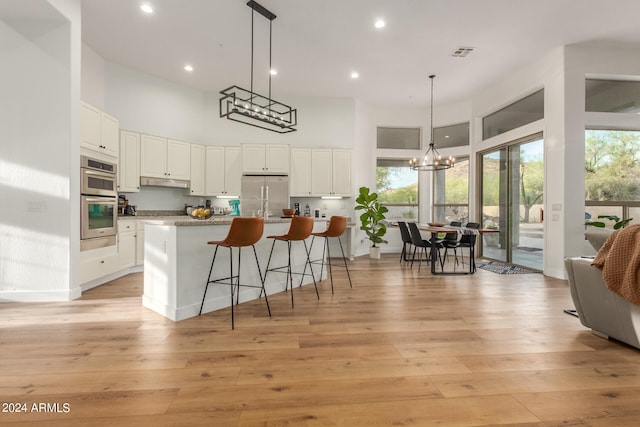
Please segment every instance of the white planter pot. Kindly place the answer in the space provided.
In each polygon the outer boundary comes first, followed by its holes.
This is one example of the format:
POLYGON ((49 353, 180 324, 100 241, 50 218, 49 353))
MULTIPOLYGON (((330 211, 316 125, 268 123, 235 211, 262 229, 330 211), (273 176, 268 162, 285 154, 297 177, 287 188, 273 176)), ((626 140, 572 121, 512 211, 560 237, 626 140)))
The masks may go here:
POLYGON ((369 254, 370 258, 373 259, 380 259, 381 257, 381 247, 370 247, 369 254))

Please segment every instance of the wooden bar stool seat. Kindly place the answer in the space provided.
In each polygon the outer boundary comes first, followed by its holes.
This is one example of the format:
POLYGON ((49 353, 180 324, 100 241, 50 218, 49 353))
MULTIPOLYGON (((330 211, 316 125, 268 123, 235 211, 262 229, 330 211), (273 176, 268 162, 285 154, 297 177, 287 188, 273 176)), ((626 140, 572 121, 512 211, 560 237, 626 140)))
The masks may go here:
POLYGON ((327 255, 327 263, 329 267, 329 272, 331 283, 332 295, 334 291, 331 258, 329 246, 329 238, 337 238, 340 245, 343 260, 350 286, 352 288, 352 284, 349 271, 340 237, 346 229, 347 225, 347 217, 343 216, 332 216, 330 219, 329 224, 326 230, 322 232, 311 233, 313 237, 311 247, 313 247, 313 244, 316 237, 324 238, 324 242, 322 259, 313 261, 313 263, 321 262, 321 268, 320 277, 322 277, 322 271, 324 268, 325 252, 327 255))
POLYGON ((289 285, 291 285, 291 304, 294 308, 293 283, 293 275, 301 275, 300 287, 305 276, 311 275, 314 285, 317 297, 319 297, 316 281, 311 268, 310 256, 310 248, 307 247, 306 240, 312 233, 314 222, 312 217, 293 216, 291 220, 290 226, 286 234, 282 235, 277 235, 267 236, 268 239, 273 239, 271 251, 265 272, 265 280, 269 272, 287 273, 286 279, 285 290, 289 289, 289 285), (306 258, 304 268, 302 273, 292 271, 291 262, 291 254, 292 242, 302 241, 304 245, 305 253, 306 258), (269 268, 271 262, 272 256, 276 241, 286 242, 287 246, 288 262, 285 266, 269 268), (307 264, 309 265, 310 273, 306 273, 307 264))
POLYGON ((236 297, 235 305, 239 303, 239 294, 240 286, 256 288, 261 289, 260 297, 264 292, 269 317, 271 314, 266 291, 264 285, 264 279, 259 264, 255 246, 262 236, 264 228, 264 218, 234 218, 232 222, 228 233, 224 240, 207 242, 207 244, 216 246, 203 297, 199 315, 201 316, 205 300, 208 287, 211 284, 222 284, 230 286, 232 330, 235 326, 234 311, 234 294, 236 297), (240 283, 241 261, 241 249, 248 246, 252 247, 260 279, 260 284, 246 284, 240 283), (229 276, 218 279, 211 279, 212 274, 217 252, 220 247, 225 247, 229 249, 229 276), (237 255, 237 273, 234 275, 233 260, 233 248, 238 248, 237 255))

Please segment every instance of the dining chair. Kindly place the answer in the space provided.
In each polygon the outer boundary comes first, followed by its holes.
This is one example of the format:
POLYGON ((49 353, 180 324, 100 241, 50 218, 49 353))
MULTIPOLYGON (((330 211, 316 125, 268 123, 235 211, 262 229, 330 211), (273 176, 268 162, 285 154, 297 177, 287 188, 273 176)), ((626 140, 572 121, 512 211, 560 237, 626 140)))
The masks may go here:
MULTIPOLYGON (((411 259, 411 269, 415 260, 415 254, 417 249, 420 249, 418 260, 419 262, 419 267, 418 271, 420 271, 421 264, 422 260, 422 253, 427 254, 427 248, 431 249, 432 245, 431 240, 423 239, 419 229, 415 221, 407 224, 409 229, 412 241, 414 248, 413 255, 411 259)), ((438 242, 434 242, 435 246, 438 250, 438 256, 440 256, 439 248, 443 246, 438 242)), ((429 251, 429 256, 425 259, 429 261, 431 255, 429 251)), ((442 266, 442 261, 440 257, 440 262, 442 266)))
MULTIPOLYGON (((444 255, 444 259, 446 262, 448 253, 448 249, 452 249, 454 253, 454 260, 457 266, 458 262, 457 249, 460 245, 460 237, 458 233, 447 233, 442 243, 442 244, 445 249, 444 255)), ((448 224, 452 227, 461 227, 462 223, 459 221, 453 221, 448 224)))
POLYGON ((403 245, 400 257, 400 262, 404 261, 406 262, 411 261, 407 256, 407 247, 411 250, 412 240, 411 235, 408 228, 407 223, 403 221, 398 221, 398 226, 400 230, 401 237, 403 245))
MULTIPOLYGON (((474 234, 463 234, 460 240, 459 248, 469 248, 469 261, 473 272, 477 271, 476 270, 475 259, 475 244, 478 237, 474 234)), ((476 222, 470 222, 465 225, 466 228, 476 229, 480 229, 481 224, 476 222)), ((463 259, 463 266, 464 264, 464 257, 463 259)))

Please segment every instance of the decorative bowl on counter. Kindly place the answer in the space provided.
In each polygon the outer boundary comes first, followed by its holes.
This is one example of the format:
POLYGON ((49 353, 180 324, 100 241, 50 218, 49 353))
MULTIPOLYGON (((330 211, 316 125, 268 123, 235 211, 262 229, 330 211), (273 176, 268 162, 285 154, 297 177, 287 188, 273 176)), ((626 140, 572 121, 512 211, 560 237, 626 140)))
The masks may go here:
POLYGON ((213 211, 211 209, 207 208, 197 208, 190 211, 189 215, 190 217, 195 219, 204 220, 209 218, 213 215, 213 211))
POLYGON ((427 224, 432 227, 443 227, 445 224, 446 223, 438 222, 431 222, 427 224))
POLYGON ((285 216, 293 216, 295 213, 295 209, 282 209, 284 217, 285 216))

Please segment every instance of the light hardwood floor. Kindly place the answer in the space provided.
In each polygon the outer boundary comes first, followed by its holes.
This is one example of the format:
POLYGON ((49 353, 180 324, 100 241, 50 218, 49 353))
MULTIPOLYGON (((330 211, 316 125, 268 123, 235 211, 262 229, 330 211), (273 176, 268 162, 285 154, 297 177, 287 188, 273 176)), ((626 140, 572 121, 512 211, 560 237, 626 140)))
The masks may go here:
POLYGON ((86 292, 81 299, 66 303, 0 303, 0 401, 27 405, 27 413, 0 412, 0 424, 63 426, 86 425, 202 425, 213 426, 302 425, 385 426, 389 425, 446 426, 518 425, 535 426, 640 426, 640 352, 623 344, 598 338, 561 310, 572 307, 567 283, 537 274, 501 275, 481 270, 474 276, 435 276, 399 265, 397 256, 388 255, 378 262, 362 257, 350 263, 354 286, 351 290, 342 271, 335 271, 335 295, 331 295, 328 281, 321 282, 319 302, 312 287, 296 288, 296 307, 292 310, 288 293, 271 295, 272 319, 267 316, 263 300, 238 305, 235 331, 231 330, 229 309, 175 323, 141 306, 142 274, 134 274, 86 292), (32 412, 32 403, 49 403, 49 412, 32 412))

